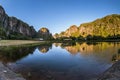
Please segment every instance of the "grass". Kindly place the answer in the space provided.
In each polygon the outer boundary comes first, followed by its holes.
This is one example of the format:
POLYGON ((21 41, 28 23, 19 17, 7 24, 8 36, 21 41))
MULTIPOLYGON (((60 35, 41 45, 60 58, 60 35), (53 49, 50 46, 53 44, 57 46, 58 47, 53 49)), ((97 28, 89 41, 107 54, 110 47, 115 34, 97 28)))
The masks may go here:
POLYGON ((19 45, 30 44, 39 43, 43 43, 45 41, 40 41, 28 40, 0 40, 0 46, 8 46, 19 45))
POLYGON ((23 43, 25 44, 22 43, 21 45, 20 43, 24 41, 23 39, 22 41, 20 40, 19 42, 20 45, 17 44, 13 45, 14 44, 10 45, 10 41, 12 43, 13 43, 17 40, 8 41, 7 39, 7 41, 5 40, 0 42, 4 43, 8 43, 9 45, 8 47, 8 45, 6 46, 7 45, 1 46, 0 47, 0 59, 1 61, 6 63, 9 62, 13 62, 18 60, 26 56, 30 53, 32 54, 34 50, 38 47, 46 45, 50 46, 48 45, 52 45, 53 44, 49 41, 36 41, 38 42, 34 41, 28 41, 23 43))

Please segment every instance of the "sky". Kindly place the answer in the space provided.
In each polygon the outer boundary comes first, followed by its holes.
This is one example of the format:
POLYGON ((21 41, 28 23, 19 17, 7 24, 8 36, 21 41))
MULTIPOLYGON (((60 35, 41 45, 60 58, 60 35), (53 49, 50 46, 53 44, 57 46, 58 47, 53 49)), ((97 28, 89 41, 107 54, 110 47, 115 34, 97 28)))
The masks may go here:
POLYGON ((75 25, 79 26, 80 24, 93 21, 98 18, 101 18, 108 15, 113 14, 120 14, 120 0, 0 0, 0 5, 2 5, 8 15, 11 16, 17 17, 17 18, 22 20, 30 25, 34 26, 37 32, 40 28, 44 27, 48 28, 52 34, 59 33, 62 31, 64 31, 70 27, 70 26, 75 25))

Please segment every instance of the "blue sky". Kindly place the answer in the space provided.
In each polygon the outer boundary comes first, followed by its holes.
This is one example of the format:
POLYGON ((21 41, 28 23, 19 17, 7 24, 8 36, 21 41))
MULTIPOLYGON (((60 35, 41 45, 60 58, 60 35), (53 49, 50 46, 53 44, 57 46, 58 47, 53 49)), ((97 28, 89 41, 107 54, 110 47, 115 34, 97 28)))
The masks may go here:
POLYGON ((74 25, 74 24, 78 26, 82 23, 90 22, 98 18, 104 17, 104 16, 112 14, 120 14, 120 0, 0 0, 0 6, 1 4, 4 8, 6 12, 9 16, 13 16, 17 17, 17 18, 22 20, 30 25, 33 25, 37 32, 41 27, 47 27, 50 31, 50 32, 54 34, 55 33, 59 33, 62 31, 64 31, 72 25, 74 25))

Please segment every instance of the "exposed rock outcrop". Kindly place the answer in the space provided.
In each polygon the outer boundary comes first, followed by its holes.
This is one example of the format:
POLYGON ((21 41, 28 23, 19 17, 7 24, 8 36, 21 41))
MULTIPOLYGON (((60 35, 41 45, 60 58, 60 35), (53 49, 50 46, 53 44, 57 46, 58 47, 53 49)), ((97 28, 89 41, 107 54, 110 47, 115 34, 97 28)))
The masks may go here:
POLYGON ((70 28, 65 31, 65 35, 66 33, 67 37, 72 36, 78 37, 76 36, 79 36, 75 33, 78 32, 78 27, 76 25, 72 25, 70 28))
POLYGON ((118 61, 114 64, 113 65, 112 67, 111 67, 100 76, 98 80, 120 80, 120 61, 118 61))
POLYGON ((10 31, 20 33, 25 36, 34 37, 36 34, 36 32, 34 28, 32 27, 34 26, 30 26, 26 23, 22 21, 17 19, 18 18, 12 17, 10 17, 9 20, 9 29, 10 31))
POLYGON ((120 36, 120 15, 118 14, 111 14, 113 15, 109 15, 104 17, 100 19, 98 19, 94 21, 89 23, 85 23, 80 25, 79 28, 80 35, 85 37, 89 35, 94 36, 111 37, 109 36, 120 36))
POLYGON ((25 79, 19 74, 19 75, 15 73, 6 67, 0 62, 0 80, 27 80, 25 79))
POLYGON ((9 17, 5 12, 5 11, 1 5, 0 8, 0 38, 7 39, 24 39, 39 38, 43 38, 45 40, 53 38, 52 37, 52 35, 47 28, 41 28, 37 33, 33 26, 30 26, 26 23, 20 20, 15 17, 9 17))
POLYGON ((56 37, 54 38, 59 37, 75 37, 77 38, 83 36, 81 37, 85 37, 84 38, 89 36, 89 38, 92 37, 96 36, 106 38, 106 37, 111 38, 113 38, 120 37, 120 15, 118 14, 111 14, 113 15, 109 15, 104 17, 100 19, 98 19, 92 22, 86 23, 84 23, 79 26, 78 27, 74 25, 70 27, 70 28, 65 31, 60 33, 61 34, 57 34, 53 35, 56 37))
POLYGON ((5 36, 9 39, 10 38, 16 38, 17 35, 18 38, 23 36, 25 37, 29 37, 31 38, 35 37, 36 33, 35 28, 34 30, 33 26, 30 26, 26 23, 14 17, 9 17, 5 12, 5 11, 1 5, 0 8, 0 28, 3 28, 1 29, 5 31, 5 35, 3 36, 5 36))
POLYGON ((38 31, 38 37, 39 37, 45 40, 50 39, 52 39, 52 35, 47 28, 44 27, 42 28, 38 31))

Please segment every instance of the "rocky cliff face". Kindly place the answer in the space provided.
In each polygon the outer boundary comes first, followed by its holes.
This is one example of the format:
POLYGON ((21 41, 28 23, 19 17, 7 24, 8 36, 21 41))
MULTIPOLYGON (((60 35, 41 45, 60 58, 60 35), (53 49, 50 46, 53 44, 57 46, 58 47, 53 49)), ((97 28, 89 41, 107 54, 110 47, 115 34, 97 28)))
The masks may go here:
POLYGON ((9 38, 14 37, 15 39, 15 36, 20 37, 18 36, 30 37, 33 38, 31 37, 35 37, 36 33, 35 28, 34 30, 33 26, 30 26, 26 23, 14 17, 10 17, 7 15, 1 5, 0 8, 0 27, 3 31, 4 29, 5 35, 6 36, 9 38))
POLYGON ((11 31, 20 33, 26 36, 33 37, 34 37, 34 36, 36 33, 35 28, 34 30, 33 26, 30 26, 26 23, 22 21, 21 21, 14 17, 10 17, 9 20, 9 30, 11 31))
POLYGON ((80 32, 79 30, 81 36, 82 35, 85 37, 89 35, 94 36, 100 36, 104 37, 113 36, 119 36, 120 34, 120 15, 116 14, 112 14, 112 15, 105 16, 104 18, 98 19, 94 21, 89 23, 85 23, 80 25, 79 28, 80 32))
POLYGON ((78 27, 75 25, 71 25, 73 26, 69 26, 71 27, 65 31, 61 32, 60 34, 56 33, 54 36, 54 38, 61 37, 65 37, 76 36, 77 37, 78 36, 76 32, 78 32, 78 27))
POLYGON ((38 37, 39 37, 45 40, 53 38, 52 37, 52 35, 47 28, 44 27, 42 28, 38 31, 38 37))
POLYGON ((65 31, 65 35, 67 35, 67 37, 72 36, 73 36, 77 33, 75 32, 78 32, 78 27, 76 25, 72 25, 70 28, 65 31))
POLYGON ((59 34, 55 34, 55 37, 75 37, 77 38, 81 36, 84 37, 84 38, 89 36, 90 37, 98 36, 101 37, 105 38, 108 37, 110 38, 114 36, 115 37, 120 37, 120 15, 116 14, 111 14, 113 15, 109 15, 104 17, 100 19, 98 19, 92 22, 82 24, 79 26, 78 27, 74 25, 72 26, 64 32, 62 32, 59 34))

